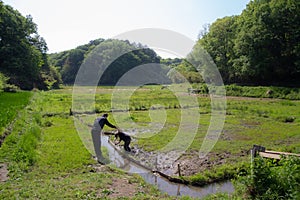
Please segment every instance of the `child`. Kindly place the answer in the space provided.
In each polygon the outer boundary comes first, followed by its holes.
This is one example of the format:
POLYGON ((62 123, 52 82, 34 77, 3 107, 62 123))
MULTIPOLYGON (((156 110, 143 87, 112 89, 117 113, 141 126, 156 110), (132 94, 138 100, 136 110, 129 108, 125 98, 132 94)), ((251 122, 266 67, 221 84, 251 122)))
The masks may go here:
POLYGON ((128 135, 120 131, 119 131, 115 134, 115 138, 116 140, 119 136, 119 142, 114 144, 116 144, 116 145, 120 143, 122 139, 124 142, 124 147, 125 151, 131 152, 131 150, 129 146, 129 145, 131 141, 131 137, 128 135))

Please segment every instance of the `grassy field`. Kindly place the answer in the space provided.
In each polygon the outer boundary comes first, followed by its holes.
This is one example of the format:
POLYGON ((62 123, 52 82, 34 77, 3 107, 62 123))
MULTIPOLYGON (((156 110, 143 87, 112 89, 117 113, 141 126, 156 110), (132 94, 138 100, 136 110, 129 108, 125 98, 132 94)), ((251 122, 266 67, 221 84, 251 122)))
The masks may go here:
POLYGON ((32 93, 28 92, 8 93, 0 92, 0 136, 4 133, 4 129, 17 115, 18 111, 22 109, 25 105, 27 105, 31 96, 31 94, 32 93))
MULTIPOLYGON (((10 135, 6 139, 0 149, 0 163, 8 163, 10 180, 0 184, 0 199, 53 199, 70 198, 74 199, 117 198, 128 199, 130 195, 138 199, 175 199, 162 194, 156 189, 145 184, 139 177, 126 174, 111 166, 98 166, 81 140, 74 125, 74 118, 68 114, 72 105, 72 87, 48 92, 16 93, 24 102, 10 108, 15 114, 6 120, 2 127, 6 127, 16 116, 16 112, 19 112, 10 135), (131 192, 123 190, 125 183, 131 192)), ((249 151, 253 144, 265 146, 268 150, 285 151, 296 153, 300 153, 300 102, 295 100, 269 99, 237 97, 227 97, 226 119, 222 134, 212 150, 212 155, 209 162, 213 163, 226 153, 227 157, 213 168, 208 171, 202 171, 186 178, 196 183, 206 182, 231 177, 240 168, 247 168, 249 164, 249 151)), ((182 109, 179 101, 171 91, 157 86, 145 86, 134 90, 129 100, 120 98, 112 105, 111 101, 113 89, 109 87, 99 87, 96 91, 94 106, 85 104, 91 96, 84 94, 80 97, 80 103, 87 111, 94 112, 98 115, 116 109, 120 109, 108 118, 113 123, 117 123, 124 131, 136 133, 139 139, 133 140, 133 144, 149 152, 161 149, 168 144, 178 130, 181 119, 182 109), (124 114, 125 110, 129 111, 129 116, 124 114), (152 110, 158 111, 151 114, 152 110), (164 122, 162 128, 160 122, 164 122), (160 130, 155 134, 151 133, 160 130)), ((191 157, 198 152, 208 129, 211 117, 211 105, 209 97, 201 95, 194 95, 199 106, 200 120, 194 121, 192 116, 187 120, 200 125, 192 142, 185 155, 191 157)), ((82 113, 81 117, 86 125, 92 123, 95 116, 88 113, 82 113)), ((178 94, 183 98, 189 98, 186 90, 182 89, 178 94)), ((128 88, 118 88, 120 94, 128 88)), ((0 95, 14 95, 4 93, 0 95)), ((215 195, 208 198, 217 198, 215 195)), ((189 128, 186 129, 188 135, 189 128)))
POLYGON ((23 110, 21 110, 19 116, 11 133, 6 139, 0 149, 0 163, 6 163, 10 172, 8 181, 0 184, 0 199, 104 199, 117 198, 128 199, 132 197, 136 199, 173 199, 162 194, 155 188, 146 184, 140 177, 133 175, 129 175, 112 167, 98 165, 92 158, 91 155, 83 145, 75 129, 73 119, 68 112, 71 105, 71 93, 67 90, 63 91, 41 92, 34 93, 31 103, 23 110))
MULTIPOLYGON (((225 123, 218 141, 212 150, 207 162, 210 163, 210 171, 200 171, 193 176, 185 178, 190 180, 195 184, 201 184, 217 180, 227 179, 240 172, 248 169, 250 161, 250 157, 249 152, 254 144, 264 146, 269 150, 291 152, 296 153, 300 153, 300 102, 296 100, 265 98, 233 97, 227 97, 227 103, 225 123)), ((109 111, 112 109, 121 110, 117 112, 109 118, 114 124, 117 120, 119 126, 125 131, 135 134, 139 139, 133 141, 133 144, 149 152, 158 151, 168 145, 175 136, 178 131, 181 120, 182 109, 178 100, 170 90, 165 89, 161 89, 161 86, 146 86, 135 89, 127 104, 127 99, 122 97, 122 95, 118 96, 117 102, 112 105, 110 100, 113 90, 110 88, 98 88, 95 97, 95 111, 109 111), (157 108, 155 117, 150 116, 154 105, 157 108), (156 127, 161 127, 159 122, 164 122, 161 129, 156 127), (129 115, 125 112, 121 111, 129 111, 129 115)), ((190 116, 189 121, 194 124, 198 123, 199 127, 193 141, 186 152, 182 162, 186 162, 191 157, 197 155, 201 145, 206 135, 212 115, 210 97, 201 95, 194 95, 198 102, 200 117, 199 121, 190 116)), ((93 116, 87 115, 83 117, 85 123, 91 123, 93 116)), ((188 98, 187 91, 182 89, 179 95, 188 98)), ((184 131, 183 135, 188 135, 191 131, 188 126, 184 131)), ((118 88, 118 93, 126 92, 127 88, 118 88)), ((263 86, 262 90, 267 90, 263 86)), ((184 138, 180 141, 184 142, 184 138)), ((178 147, 174 146, 174 150, 178 147)))

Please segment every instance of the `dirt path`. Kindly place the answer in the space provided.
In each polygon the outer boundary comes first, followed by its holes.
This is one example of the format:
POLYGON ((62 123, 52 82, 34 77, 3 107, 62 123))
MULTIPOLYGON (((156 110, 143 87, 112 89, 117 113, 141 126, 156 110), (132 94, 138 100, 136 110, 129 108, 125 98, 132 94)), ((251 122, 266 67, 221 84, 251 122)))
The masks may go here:
POLYGON ((1 163, 3 164, 0 164, 0 182, 6 182, 4 181, 8 180, 9 176, 8 178, 8 174, 7 165, 5 163, 1 163))
MULTIPOLYGON (((121 176, 112 177, 111 183, 107 184, 105 188, 98 191, 97 196, 98 198, 103 199, 130 199, 140 193, 145 193, 145 194, 149 193, 150 187, 145 187, 145 185, 143 184, 133 176, 131 175, 125 174, 121 176)), ((109 166, 96 164, 91 166, 93 169, 92 173, 104 173, 113 172, 110 170, 112 170, 109 166)))

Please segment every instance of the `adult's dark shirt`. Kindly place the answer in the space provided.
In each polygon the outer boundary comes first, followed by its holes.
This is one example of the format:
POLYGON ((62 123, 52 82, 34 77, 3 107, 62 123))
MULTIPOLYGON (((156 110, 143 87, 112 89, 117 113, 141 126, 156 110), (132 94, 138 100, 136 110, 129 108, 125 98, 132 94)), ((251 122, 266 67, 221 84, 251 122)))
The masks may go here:
POLYGON ((106 117, 100 117, 102 118, 98 118, 98 122, 100 126, 101 129, 103 129, 104 125, 106 125, 112 128, 117 128, 117 127, 113 125, 108 121, 106 117))

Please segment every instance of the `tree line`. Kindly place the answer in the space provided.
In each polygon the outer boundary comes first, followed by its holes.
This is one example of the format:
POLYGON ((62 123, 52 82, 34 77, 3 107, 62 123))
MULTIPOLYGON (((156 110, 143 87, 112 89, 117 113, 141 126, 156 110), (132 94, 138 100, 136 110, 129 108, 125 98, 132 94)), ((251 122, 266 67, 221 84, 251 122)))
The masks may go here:
POLYGON ((196 46, 200 46, 206 50, 211 56, 218 68, 222 76, 224 82, 227 84, 235 83, 245 85, 272 85, 291 86, 300 85, 300 1, 296 0, 252 0, 243 11, 240 15, 221 18, 217 20, 209 26, 204 27, 196 46))
POLYGON ((114 85, 127 72, 137 66, 150 63, 158 63, 162 66, 158 68, 153 65, 153 71, 157 71, 157 75, 162 75, 164 80, 177 83, 183 82, 187 80, 192 83, 199 83, 206 82, 197 70, 207 71, 211 70, 203 66, 205 62, 201 61, 203 55, 203 48, 210 55, 212 60, 216 65, 225 84, 254 85, 300 86, 300 14, 300 0, 251 0, 240 15, 228 16, 217 20, 210 25, 205 25, 199 35, 199 39, 191 52, 186 58, 164 59, 158 56, 155 51, 141 44, 111 39, 96 39, 70 50, 52 54, 47 54, 47 45, 45 41, 37 32, 37 26, 30 15, 25 17, 11 7, 0 2, 0 90, 2 83, 6 81, 10 84, 16 85, 23 89, 31 89, 35 87, 42 89, 58 88, 61 83, 70 85, 74 84, 78 70, 82 64, 96 53, 101 60, 96 62, 100 68, 105 66, 105 61, 119 52, 126 52, 110 64, 99 81, 100 85, 114 85))
POLYGON ((16 86, 22 89, 29 90, 34 88, 45 89, 57 88, 60 83, 60 76, 55 67, 49 65, 47 53, 47 45, 44 39, 37 33, 37 26, 33 21, 32 17, 29 15, 25 17, 21 15, 18 11, 0 1, 0 74, 0 80, 2 88, 9 87, 14 87, 16 86))
MULTIPOLYGON (((114 39, 97 39, 89 42, 89 43, 67 51, 51 54, 49 56, 51 64, 57 67, 61 74, 63 83, 69 85, 73 85, 74 83, 79 69, 84 62, 92 62, 96 67, 94 73, 98 73, 98 68, 101 72, 102 74, 98 83, 100 85, 115 85, 124 74, 135 67, 145 64, 154 63, 159 63, 160 59, 155 52, 155 51, 141 44, 130 43, 129 41, 125 41, 114 39), (112 60, 111 58, 117 58, 112 60), (107 69, 104 71, 101 70, 107 69)), ((89 83, 89 77, 86 77, 86 84, 89 83)), ((154 67, 153 70, 157 70, 159 74, 161 72, 154 67)))

